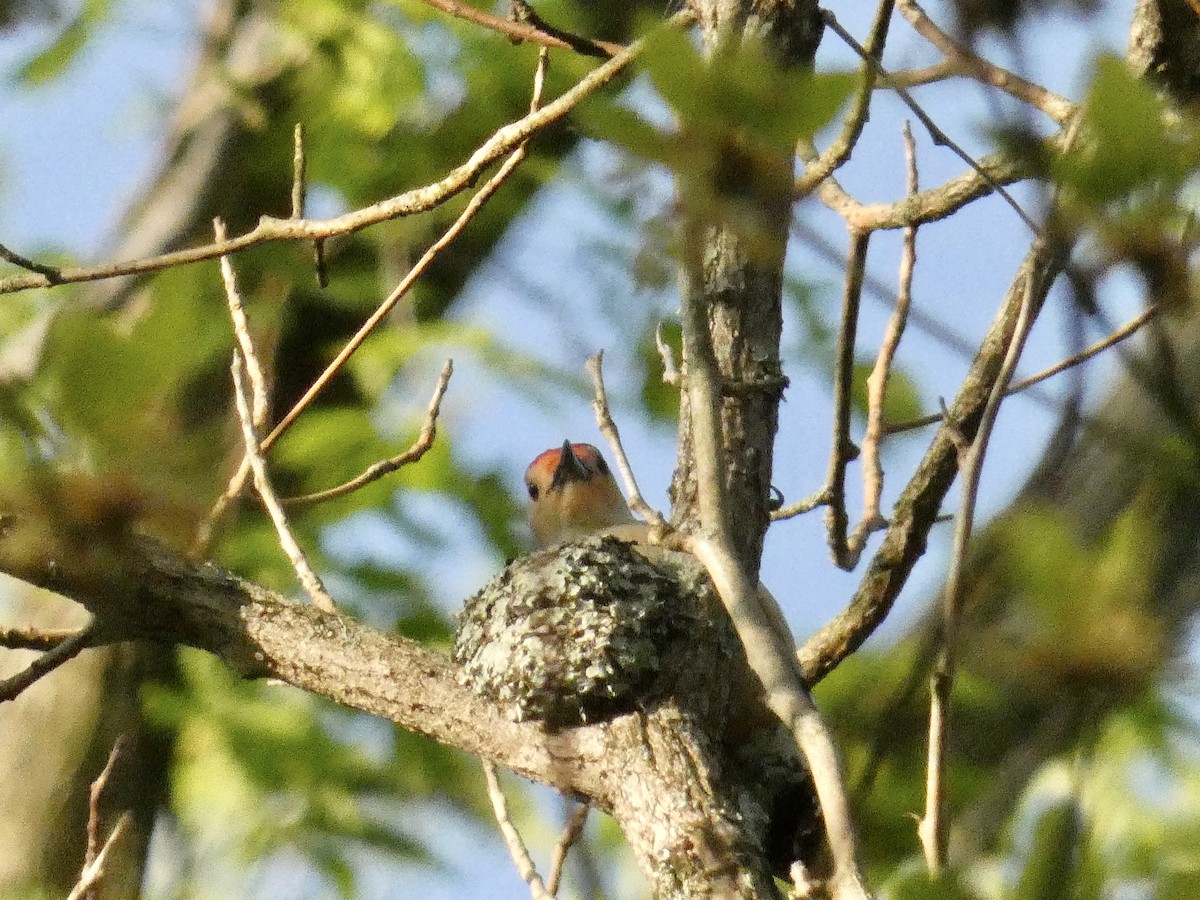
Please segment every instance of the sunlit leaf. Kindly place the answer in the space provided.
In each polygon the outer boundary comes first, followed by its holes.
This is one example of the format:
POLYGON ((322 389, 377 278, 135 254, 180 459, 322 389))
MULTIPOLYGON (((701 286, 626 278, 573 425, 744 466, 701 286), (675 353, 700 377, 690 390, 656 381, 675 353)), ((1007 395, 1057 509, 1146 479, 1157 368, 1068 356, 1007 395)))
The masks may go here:
POLYGON ((78 11, 63 27, 53 42, 23 65, 16 74, 20 80, 31 85, 43 84, 62 74, 75 60, 108 15, 113 0, 85 0, 78 11))

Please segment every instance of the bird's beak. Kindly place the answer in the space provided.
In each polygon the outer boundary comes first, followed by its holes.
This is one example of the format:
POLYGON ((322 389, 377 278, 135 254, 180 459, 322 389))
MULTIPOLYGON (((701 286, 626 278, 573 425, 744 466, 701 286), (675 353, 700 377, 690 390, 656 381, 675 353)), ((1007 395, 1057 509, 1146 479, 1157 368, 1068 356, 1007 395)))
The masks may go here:
POLYGON ((585 465, 575 454, 569 440, 564 440, 558 464, 555 469, 552 478, 552 487, 559 487, 571 481, 587 481, 591 474, 585 465))

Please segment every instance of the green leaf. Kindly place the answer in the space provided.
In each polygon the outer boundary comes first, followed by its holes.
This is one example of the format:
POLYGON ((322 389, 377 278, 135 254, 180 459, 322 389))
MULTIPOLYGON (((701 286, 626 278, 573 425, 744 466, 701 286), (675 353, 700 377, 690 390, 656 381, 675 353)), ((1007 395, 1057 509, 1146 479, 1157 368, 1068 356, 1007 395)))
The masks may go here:
POLYGON ((1030 851, 1012 895, 1012 900, 1052 900, 1075 897, 1084 832, 1082 814, 1076 797, 1072 794, 1051 805, 1038 819, 1034 826, 1030 851))
MULTIPOLYGON (((917 418, 922 414, 922 403, 920 393, 914 380, 901 370, 894 367, 890 371, 884 397, 883 410, 884 420, 890 422, 902 422, 917 418)), ((876 365, 874 359, 864 357, 855 363, 852 375, 851 399, 854 407, 861 415, 866 416, 868 411, 867 381, 876 365)))
POLYGON ((1087 95, 1079 134, 1068 154, 1060 158, 1054 172, 1085 203, 1095 205, 1129 197, 1133 192, 1150 188, 1173 192, 1188 175, 1196 170, 1196 162, 1200 157, 1200 130, 1187 116, 1170 112, 1164 102, 1147 82, 1135 76, 1124 62, 1116 57, 1104 56, 1098 60, 1095 74, 1087 95))
POLYGON ((17 79, 28 85, 38 85, 43 84, 62 74, 73 62, 108 14, 111 6, 111 0, 86 0, 78 12, 63 28, 51 44, 33 57, 17 70, 17 79))

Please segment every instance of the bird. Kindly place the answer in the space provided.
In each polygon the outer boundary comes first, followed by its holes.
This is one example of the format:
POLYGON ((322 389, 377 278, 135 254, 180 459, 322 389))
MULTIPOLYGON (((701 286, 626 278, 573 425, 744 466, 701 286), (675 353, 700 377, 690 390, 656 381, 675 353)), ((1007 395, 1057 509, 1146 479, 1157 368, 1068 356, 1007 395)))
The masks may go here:
POLYGON ((601 452, 593 444, 564 441, 562 446, 545 450, 530 463, 525 472, 525 483, 530 501, 529 520, 536 548, 541 549, 598 534, 610 534, 636 542, 643 542, 649 527, 633 516, 601 452))
MULTIPOLYGON (((652 543, 651 525, 633 516, 607 462, 598 448, 588 443, 573 443, 567 438, 561 446, 548 449, 536 456, 525 471, 525 483, 530 501, 528 516, 536 550, 540 550, 597 535, 610 535, 634 544, 638 551, 653 561, 661 560, 672 553, 652 543)), ((795 647, 795 640, 778 603, 768 589, 760 583, 757 590, 760 603, 771 627, 786 645, 795 647)))
MULTIPOLYGON (((649 524, 634 517, 601 452, 593 444, 565 442, 538 454, 527 467, 524 479, 530 502, 528 515, 536 550, 543 550, 596 535, 610 535, 634 544, 637 551, 652 561, 680 555, 652 543, 649 524)), ((806 769, 789 757, 784 763, 776 761, 767 767, 775 781, 765 841, 782 878, 793 860, 814 860, 822 831, 813 788, 806 769)), ((779 747, 791 744, 774 740, 782 724, 766 703, 762 683, 744 660, 730 665, 731 694, 739 698, 724 725, 724 737, 732 747, 747 745, 755 748, 738 764, 745 765, 764 754, 774 760, 779 747)), ((768 589, 760 583, 756 592, 768 625, 785 645, 793 648, 795 641, 779 605, 768 589)))

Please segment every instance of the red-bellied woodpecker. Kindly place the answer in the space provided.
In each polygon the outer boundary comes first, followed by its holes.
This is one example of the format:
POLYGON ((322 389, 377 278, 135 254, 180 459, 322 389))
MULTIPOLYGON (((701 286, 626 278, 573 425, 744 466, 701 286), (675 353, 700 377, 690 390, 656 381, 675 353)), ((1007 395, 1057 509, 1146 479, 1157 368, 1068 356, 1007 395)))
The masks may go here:
POLYGON ((596 534, 609 533, 627 540, 641 541, 648 527, 633 517, 609 467, 598 449, 590 444, 565 441, 561 447, 547 450, 537 456, 525 471, 525 482, 531 502, 529 517, 536 547, 543 548, 596 534))

